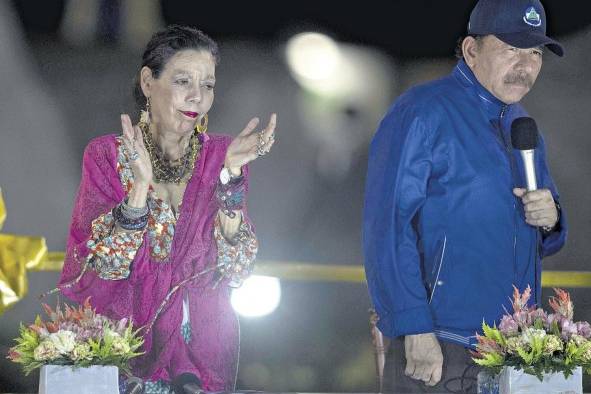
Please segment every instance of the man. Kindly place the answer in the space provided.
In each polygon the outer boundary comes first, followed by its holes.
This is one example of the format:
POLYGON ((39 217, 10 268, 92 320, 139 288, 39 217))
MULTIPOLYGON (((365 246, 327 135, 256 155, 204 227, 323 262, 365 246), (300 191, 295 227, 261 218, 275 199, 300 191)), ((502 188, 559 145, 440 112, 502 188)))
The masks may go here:
POLYGON ((480 0, 471 13, 467 36, 461 44, 462 58, 450 76, 412 89, 399 97, 382 121, 371 144, 367 179, 364 218, 364 244, 366 273, 371 296, 380 319, 378 325, 385 335, 394 339, 387 359, 385 391, 406 392, 445 392, 449 390, 475 391, 474 379, 477 369, 473 368, 467 348, 473 348, 483 321, 491 325, 498 322, 509 302, 513 284, 521 290, 530 285, 539 303, 541 292, 541 258, 557 252, 565 242, 566 224, 558 202, 558 194, 547 168, 544 141, 540 138, 535 159, 539 190, 527 192, 523 165, 518 152, 511 147, 510 131, 512 120, 528 115, 519 103, 532 87, 541 68, 544 47, 562 57, 562 46, 546 36, 546 13, 538 0, 480 0))

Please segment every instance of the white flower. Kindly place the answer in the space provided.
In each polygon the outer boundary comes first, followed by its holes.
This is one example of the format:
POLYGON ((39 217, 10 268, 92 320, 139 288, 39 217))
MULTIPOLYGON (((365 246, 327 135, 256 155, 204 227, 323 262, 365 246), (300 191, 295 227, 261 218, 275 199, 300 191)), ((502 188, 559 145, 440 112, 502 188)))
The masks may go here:
POLYGON ((575 334, 574 333, 571 337, 571 340, 579 347, 588 341, 587 340, 587 339, 579 335, 575 334))
POLYGON ((86 343, 82 343, 80 344, 76 344, 73 350, 72 349, 71 357, 73 361, 80 361, 85 359, 88 360, 92 359, 92 355, 91 353, 90 346, 86 343))
POLYGON ((587 363, 591 362, 591 347, 587 347, 587 349, 583 352, 582 357, 583 362, 587 363))
POLYGON ((49 340, 44 340, 35 348, 33 356, 36 361, 42 361, 53 360, 59 356, 59 352, 56 347, 54 343, 49 340))
POLYGON ((56 333, 50 334, 48 339, 53 343, 60 354, 66 355, 70 353, 74 348, 76 344, 76 334, 71 331, 67 330, 60 330, 56 333))
POLYGON ((125 354, 130 352, 130 347, 126 340, 119 336, 116 336, 113 341, 112 347, 113 349, 114 354, 121 355, 125 354))
POLYGON ((543 350, 545 354, 551 354, 556 351, 561 350, 562 350, 563 346, 563 344, 560 338, 554 335, 547 335, 544 344, 544 348, 543 350))
POLYGON ((529 344, 532 344, 534 338, 542 340, 546 335, 546 334, 545 330, 541 329, 536 329, 532 327, 529 327, 523 332, 522 337, 525 342, 529 344))
POLYGON ((518 349, 521 349, 526 350, 527 344, 522 337, 523 336, 514 336, 516 337, 511 337, 507 338, 506 347, 507 345, 507 352, 514 354, 518 354, 518 349))

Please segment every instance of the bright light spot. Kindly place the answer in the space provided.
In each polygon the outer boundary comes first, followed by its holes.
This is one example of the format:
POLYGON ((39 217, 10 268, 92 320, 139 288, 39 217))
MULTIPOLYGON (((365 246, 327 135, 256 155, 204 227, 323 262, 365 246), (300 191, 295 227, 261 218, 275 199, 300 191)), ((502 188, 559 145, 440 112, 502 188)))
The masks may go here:
POLYGON ((257 317, 266 315, 271 313, 278 307, 281 297, 281 290, 279 278, 264 276, 260 276, 254 275, 247 279, 240 288, 233 290, 231 297, 231 303, 235 311, 241 315, 247 317, 257 317))
POLYGON ((323 34, 317 33, 301 33, 291 38, 286 47, 287 61, 291 69, 298 75, 303 78, 311 80, 322 80, 328 78, 337 68, 341 60, 341 55, 337 43, 329 37, 323 34))
MULTIPOLYGON (((286 60, 293 77, 303 88, 325 98, 345 99, 358 96, 360 92, 368 91, 368 81, 373 82, 372 72, 376 69, 373 65, 374 58, 367 50, 348 44, 340 43, 325 35, 318 33, 302 33, 291 37, 286 46, 286 60)), ((383 90, 383 84, 376 89, 383 90)), ((372 94, 376 94, 372 84, 372 94)))

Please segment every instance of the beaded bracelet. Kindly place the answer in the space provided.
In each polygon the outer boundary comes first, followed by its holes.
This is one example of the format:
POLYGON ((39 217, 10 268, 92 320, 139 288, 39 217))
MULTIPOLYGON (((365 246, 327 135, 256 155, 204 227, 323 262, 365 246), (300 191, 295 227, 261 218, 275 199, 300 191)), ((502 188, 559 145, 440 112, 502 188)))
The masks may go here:
POLYGON ((148 222, 149 212, 147 211, 143 216, 136 218, 130 218, 125 215, 122 210, 122 204, 118 204, 113 210, 113 216, 120 227, 126 230, 140 230, 146 227, 148 222))
POLYGON ((220 210, 227 216, 234 219, 236 215, 234 211, 243 209, 245 201, 246 182, 244 176, 239 177, 235 178, 225 185, 218 181, 215 194, 216 196, 216 201, 220 210))
POLYGON ((126 198, 121 204, 121 208, 122 214, 126 217, 130 219, 138 219, 142 217, 147 214, 148 214, 148 206, 144 204, 144 207, 138 208, 129 206, 126 198))

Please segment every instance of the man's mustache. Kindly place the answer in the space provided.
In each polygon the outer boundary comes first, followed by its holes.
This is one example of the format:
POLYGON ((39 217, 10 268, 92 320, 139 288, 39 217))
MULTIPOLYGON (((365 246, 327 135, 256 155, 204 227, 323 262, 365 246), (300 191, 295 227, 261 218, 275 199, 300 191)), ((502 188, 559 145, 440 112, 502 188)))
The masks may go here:
POLYGON ((510 74, 505 77, 504 82, 510 84, 516 84, 520 85, 525 86, 530 89, 533 86, 534 82, 533 78, 526 74, 510 74))

